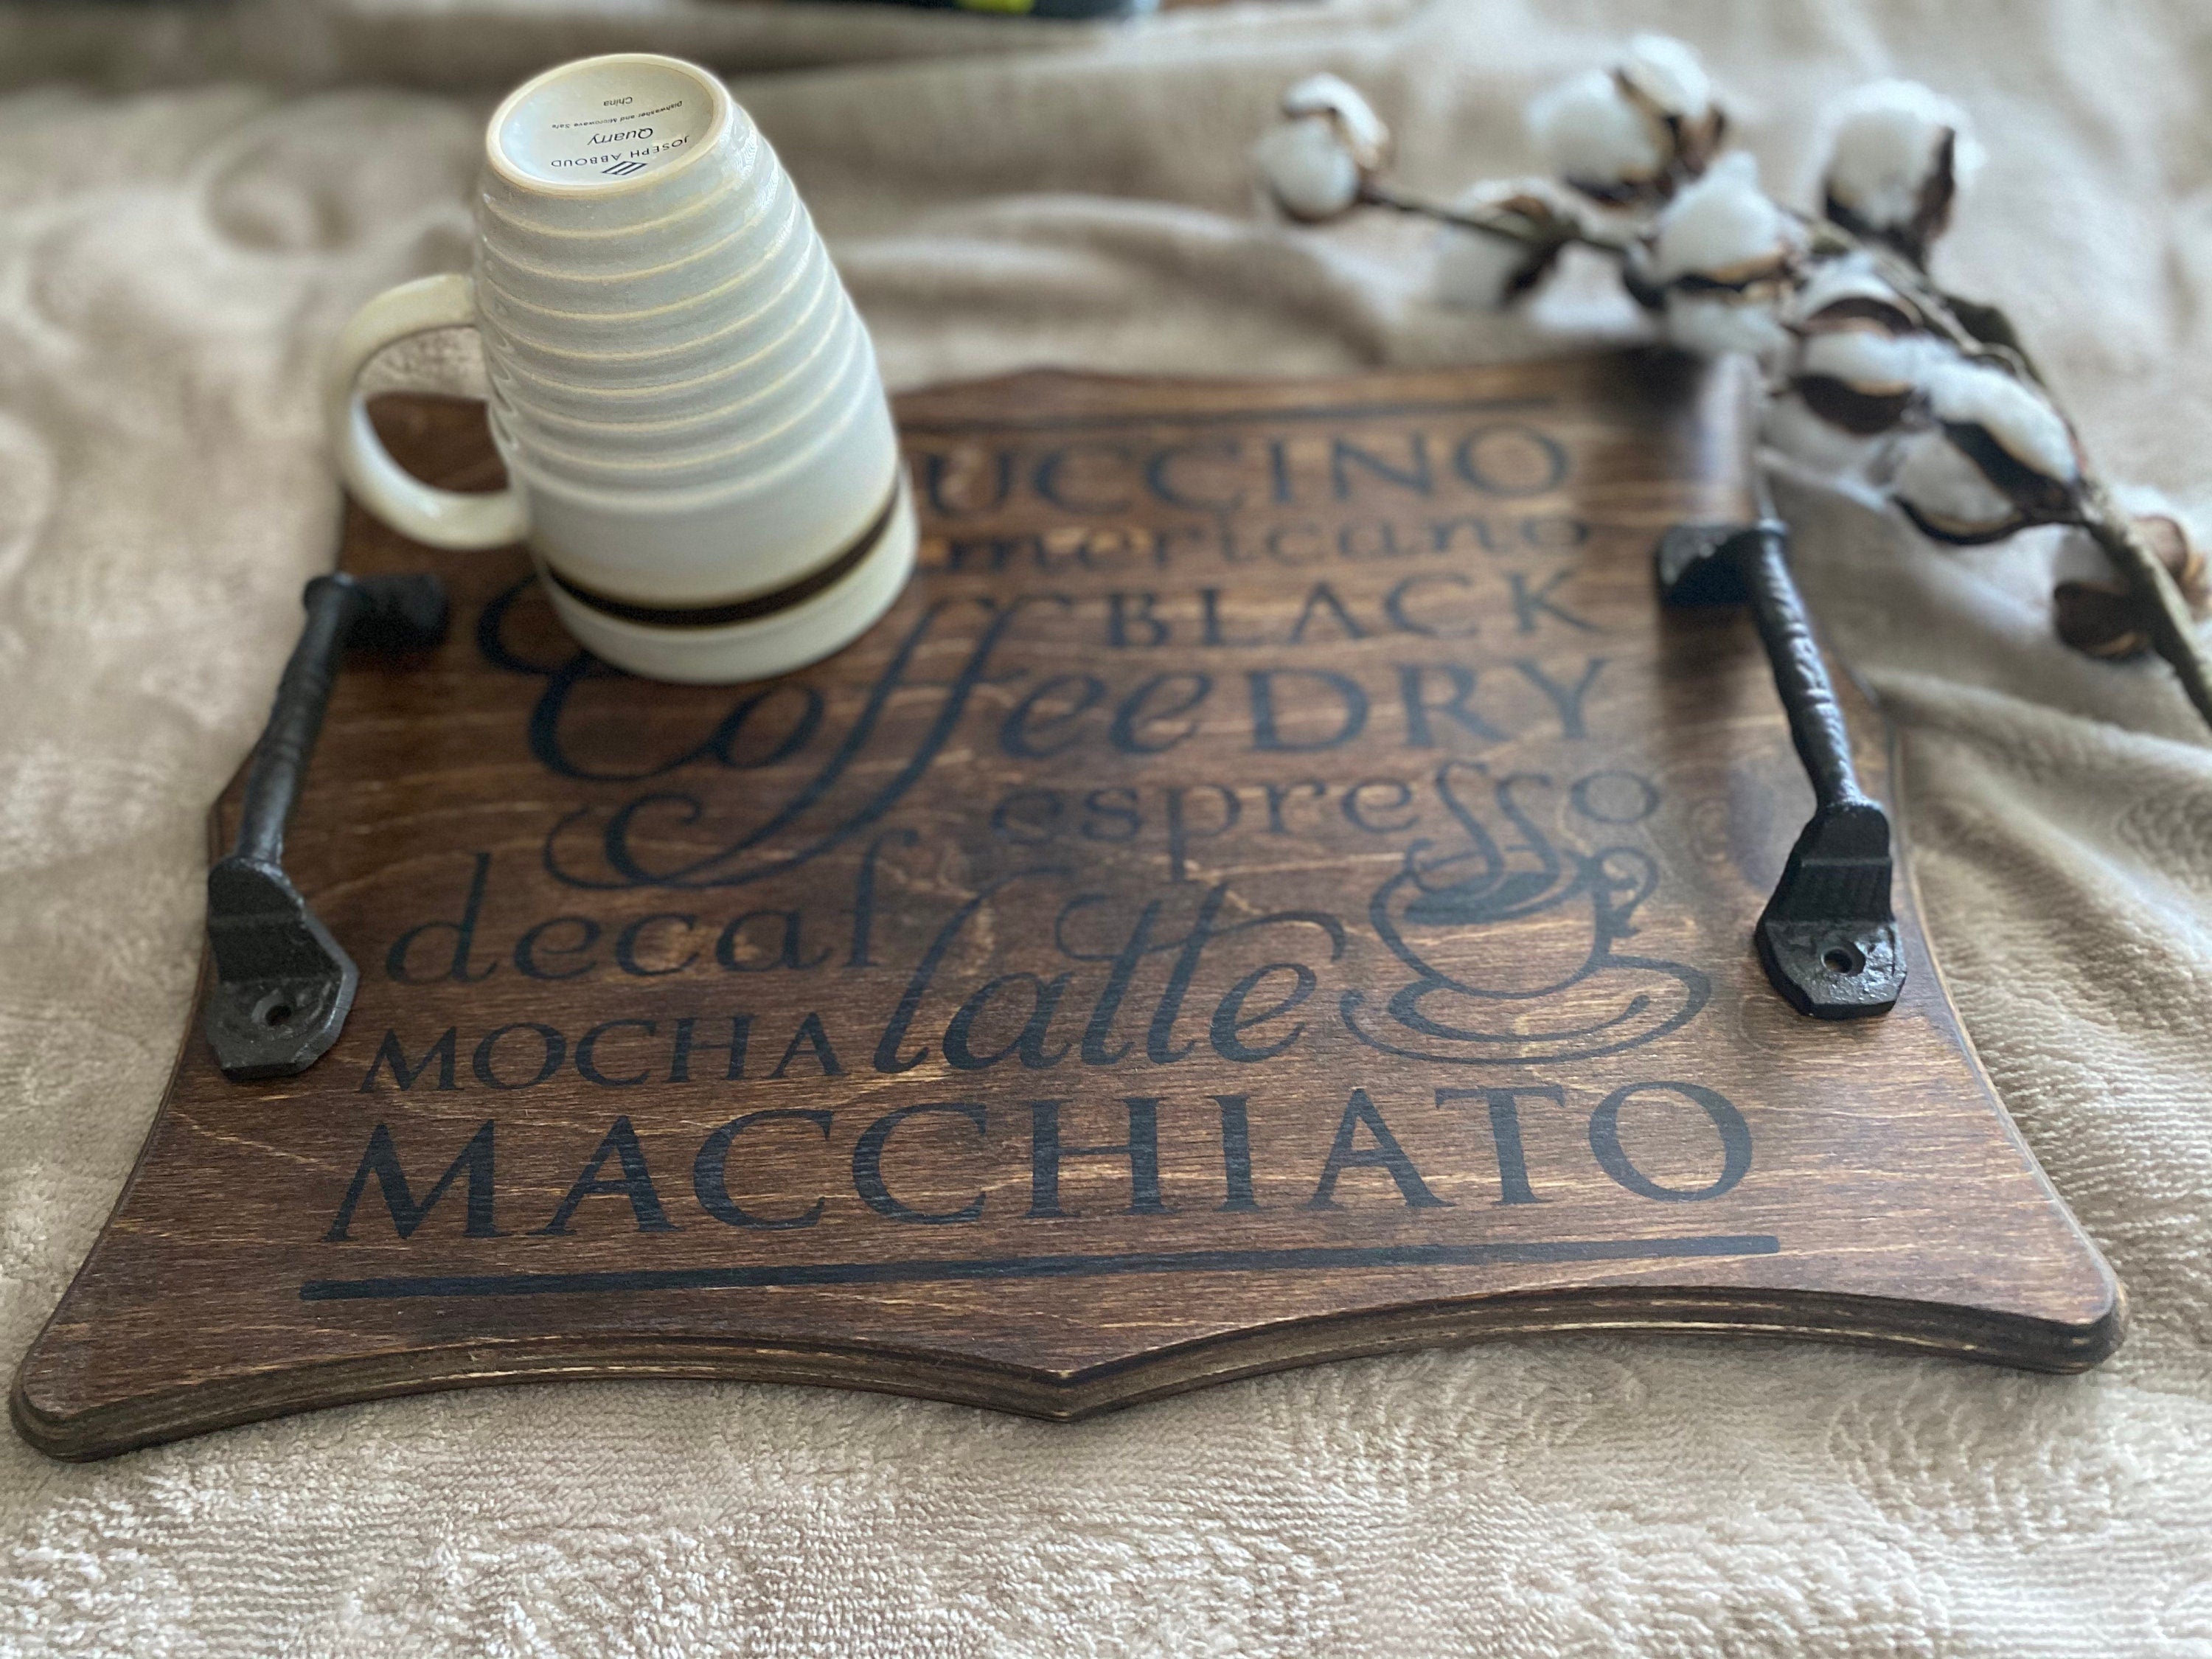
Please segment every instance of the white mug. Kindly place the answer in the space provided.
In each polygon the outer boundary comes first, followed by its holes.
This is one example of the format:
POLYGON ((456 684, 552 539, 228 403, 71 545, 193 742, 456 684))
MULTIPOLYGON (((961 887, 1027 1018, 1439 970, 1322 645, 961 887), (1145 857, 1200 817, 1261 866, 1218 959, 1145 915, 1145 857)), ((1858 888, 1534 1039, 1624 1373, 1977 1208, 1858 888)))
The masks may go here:
POLYGON ((568 63, 532 79, 503 100, 487 127, 473 274, 429 276, 390 290, 365 305, 342 332, 329 362, 325 403, 341 475, 364 507, 406 535, 440 548, 486 548, 527 539, 554 606, 569 631, 604 660, 650 678, 702 683, 758 678, 803 665, 842 647, 884 614, 912 572, 916 538, 914 510, 872 343, 804 206, 764 137, 709 72, 665 56, 624 53, 568 63), (497 494, 465 495, 427 485, 398 468, 374 434, 356 383, 375 353, 408 336, 459 325, 478 330, 490 383, 489 423, 509 481, 497 494))

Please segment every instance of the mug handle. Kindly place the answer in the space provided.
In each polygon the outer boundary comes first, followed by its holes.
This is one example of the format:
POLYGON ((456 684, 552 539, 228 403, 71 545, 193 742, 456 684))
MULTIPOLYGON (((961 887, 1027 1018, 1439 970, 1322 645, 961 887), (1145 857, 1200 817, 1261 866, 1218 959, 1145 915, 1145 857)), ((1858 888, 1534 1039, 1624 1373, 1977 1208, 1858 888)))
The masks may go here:
POLYGON ((325 406, 338 468, 351 493, 374 515, 416 541, 441 548, 459 550, 497 547, 520 540, 527 532, 527 507, 512 480, 498 492, 466 494, 436 488, 415 478, 395 462, 375 434, 356 383, 364 367, 380 349, 404 338, 440 328, 475 325, 474 280, 466 275, 449 273, 426 276, 389 289, 368 301, 349 320, 334 344, 325 376, 325 406))

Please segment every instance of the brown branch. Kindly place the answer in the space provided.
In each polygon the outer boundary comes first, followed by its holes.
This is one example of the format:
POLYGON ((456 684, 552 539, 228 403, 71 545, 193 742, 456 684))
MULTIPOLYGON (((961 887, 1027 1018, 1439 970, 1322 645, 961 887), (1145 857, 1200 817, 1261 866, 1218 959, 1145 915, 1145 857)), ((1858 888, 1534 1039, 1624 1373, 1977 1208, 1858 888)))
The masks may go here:
POLYGON ((1632 240, 1604 235, 1574 216, 1547 211, 1549 216, 1541 220, 1503 204, 1480 204, 1456 209, 1401 193, 1377 180, 1363 181, 1359 199, 1364 203, 1458 228, 1502 237, 1536 250, 1570 244, 1587 246, 1620 258, 1629 252, 1632 240))
MULTIPOLYGON (((2105 552, 2148 613, 2152 646, 2178 676, 2182 690, 2209 729, 2212 729, 2212 668, 2186 599, 2104 481, 2085 465, 2080 487, 2082 527, 2105 552)), ((1884 279, 1911 302, 1925 324, 1968 361, 1993 364, 2050 394, 2008 320, 1997 307, 1974 305, 1971 325, 1923 268, 1892 248, 1870 241, 1830 221, 1800 215, 1815 253, 1864 253, 1884 279)), ((1502 237, 1540 251, 1572 244, 1589 246, 1623 260, 1625 280, 1633 273, 1626 260, 1635 240, 1598 231, 1577 216, 1553 210, 1547 203, 1541 218, 1500 203, 1452 208, 1401 193, 1378 180, 1368 179, 1361 186, 1361 202, 1462 229, 1502 237)))
POLYGON ((2152 646, 2175 672, 2185 696, 2209 727, 2212 727, 2212 672, 2186 599, 2159 556, 2137 530, 2132 515, 2119 506, 2101 480, 2085 476, 2083 527, 2129 583, 2144 606, 2152 646))
MULTIPOLYGON (((2120 507, 2106 482, 2083 461, 2079 490, 2081 504, 2081 526, 2105 553, 2145 612, 2153 647, 2174 672, 2183 691, 2209 729, 2212 729, 2212 667, 2188 602, 2160 559, 2136 530, 2132 515, 2120 507)), ((1981 330, 1968 328, 1926 273, 1895 255, 1873 250, 1881 271, 1961 353, 1974 361, 1993 362, 2051 395, 2022 349, 2004 340, 1990 341, 1986 333, 2000 331, 2013 342, 2019 337, 2001 309, 1984 307, 1981 330)))

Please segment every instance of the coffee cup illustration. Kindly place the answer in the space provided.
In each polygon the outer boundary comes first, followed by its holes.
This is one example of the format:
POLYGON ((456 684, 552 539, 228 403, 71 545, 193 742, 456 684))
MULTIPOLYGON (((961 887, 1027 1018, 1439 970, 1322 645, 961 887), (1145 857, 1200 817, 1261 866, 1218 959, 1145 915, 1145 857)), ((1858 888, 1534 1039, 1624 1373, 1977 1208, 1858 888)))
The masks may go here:
POLYGON ((675 58, 633 52, 586 59, 546 71, 510 94, 487 126, 472 272, 423 277, 372 299, 343 331, 329 362, 325 396, 339 470, 362 506, 406 535, 443 549, 488 548, 526 539, 556 611, 572 634, 606 662, 652 678, 704 683, 754 679, 788 671, 841 648, 884 614, 912 571, 915 518, 872 342, 805 207, 767 141, 714 76, 675 58), (429 487, 400 470, 375 437, 356 383, 371 356, 406 336, 458 325, 478 331, 489 382, 489 425, 509 481, 495 495, 463 495, 429 487))
POLYGON ((1658 886, 1658 866, 1646 849, 1623 842, 1586 851, 1564 846, 1532 816, 1527 799, 1553 787, 1546 775, 1520 773, 1490 781, 1480 767, 1451 761, 1435 775, 1435 789, 1465 837, 1463 844, 1442 848, 1428 839, 1410 844, 1400 868, 1372 894, 1369 920, 1380 942, 1416 976, 1370 1012, 1363 992, 1346 992, 1341 1006, 1345 1023, 1369 1046, 1406 1057, 1460 1064, 1593 1058, 1648 1042, 1688 1023, 1711 997, 1707 975, 1686 964, 1620 950, 1637 931, 1632 917, 1658 886), (1466 801, 1474 786, 1486 783, 1504 839, 1466 801))

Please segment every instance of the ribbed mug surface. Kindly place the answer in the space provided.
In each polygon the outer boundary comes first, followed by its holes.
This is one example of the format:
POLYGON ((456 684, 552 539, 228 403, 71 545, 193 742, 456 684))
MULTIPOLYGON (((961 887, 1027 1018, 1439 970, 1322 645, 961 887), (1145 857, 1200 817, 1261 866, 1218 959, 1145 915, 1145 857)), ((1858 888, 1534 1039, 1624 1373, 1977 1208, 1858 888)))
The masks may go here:
POLYGON ((898 484, 896 441, 871 343, 804 205, 764 137, 714 78, 678 61, 634 54, 563 67, 518 88, 492 119, 478 204, 477 302, 489 374, 495 441, 532 503, 532 543, 575 586, 623 601, 661 606, 718 605, 775 590, 799 579, 880 520, 898 484), (656 535, 626 548, 619 523, 642 513, 656 520, 656 535))
POLYGON ((473 271, 417 277, 368 301, 333 341, 323 385, 335 460, 356 500, 398 530, 441 549, 496 548, 527 540, 551 605, 573 635, 608 663, 662 679, 723 683, 765 678, 814 662, 856 638, 896 600, 914 567, 918 528, 871 341, 797 192, 765 138, 714 76, 688 63, 649 54, 615 54, 548 70, 503 100, 487 130, 473 271), (379 352, 402 339, 456 325, 480 331, 490 386, 489 425, 509 475, 504 489, 460 495, 414 478, 386 450, 366 407, 362 374, 379 352))

